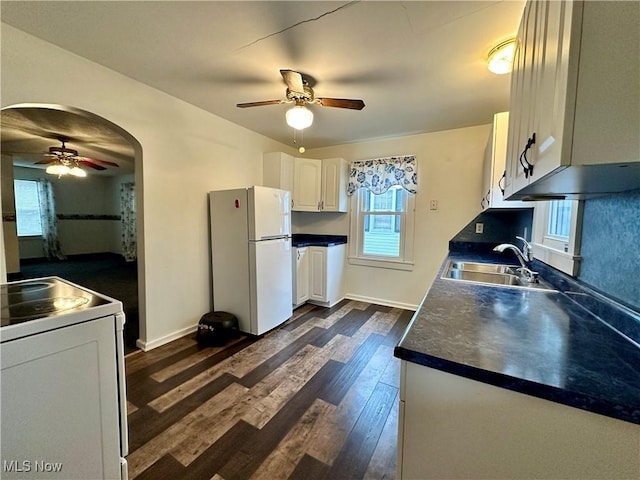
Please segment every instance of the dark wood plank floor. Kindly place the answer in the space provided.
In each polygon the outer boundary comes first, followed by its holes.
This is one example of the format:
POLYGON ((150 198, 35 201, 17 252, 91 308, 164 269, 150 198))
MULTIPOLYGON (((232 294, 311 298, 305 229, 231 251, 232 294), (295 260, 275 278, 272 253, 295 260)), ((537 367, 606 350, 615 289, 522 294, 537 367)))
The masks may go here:
POLYGON ((275 479, 391 479, 395 477, 399 367, 399 360, 393 357, 393 350, 414 312, 353 301, 344 301, 330 309, 306 305, 296 310, 293 317, 281 327, 258 339, 243 337, 222 347, 201 347, 189 336, 149 352, 136 352, 126 357, 128 392, 130 450, 128 461, 130 479, 204 479, 208 480, 275 479))

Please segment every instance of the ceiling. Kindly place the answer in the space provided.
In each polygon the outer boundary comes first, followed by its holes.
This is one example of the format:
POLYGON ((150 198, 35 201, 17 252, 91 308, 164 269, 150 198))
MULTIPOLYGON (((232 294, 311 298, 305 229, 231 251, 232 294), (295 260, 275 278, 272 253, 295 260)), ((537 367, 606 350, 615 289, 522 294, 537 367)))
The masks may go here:
MULTIPOLYGON (((292 69, 304 74, 317 96, 362 99, 367 106, 361 111, 311 105, 315 123, 303 132, 306 149, 490 123, 494 113, 508 109, 509 75, 495 75, 486 70, 486 55, 495 44, 515 35, 525 1, 393 1, 319 2, 311 1, 269 2, 221 1, 80 1, 2 1, 1 21, 284 144, 293 144, 293 130, 284 123, 287 104, 238 109, 236 103, 285 98, 285 87, 279 69, 292 69)), ((29 147, 25 137, 19 151, 41 153, 51 144, 51 133, 65 134, 64 125, 43 111, 36 119, 13 119, 13 125, 2 123, 2 145, 17 133, 7 131, 18 123, 27 122, 32 139, 40 127, 48 142, 29 147)), ((82 136, 83 122, 68 127, 76 129, 67 137, 82 136)), ((84 155, 80 147, 92 148, 88 141, 81 145, 70 145, 84 155)), ((99 146, 104 152, 109 149, 107 144, 99 146)))

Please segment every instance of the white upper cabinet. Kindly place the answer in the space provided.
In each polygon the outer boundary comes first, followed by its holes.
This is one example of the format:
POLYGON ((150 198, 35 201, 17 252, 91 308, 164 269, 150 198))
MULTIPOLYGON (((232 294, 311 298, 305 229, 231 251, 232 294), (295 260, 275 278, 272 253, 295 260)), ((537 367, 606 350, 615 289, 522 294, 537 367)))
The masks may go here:
POLYGON ((347 212, 347 185, 348 167, 346 162, 343 158, 322 159, 322 210, 329 212, 347 212))
POLYGON ((320 160, 303 158, 296 158, 295 165, 294 198, 296 197, 293 207, 294 211, 335 212, 347 212, 347 178, 348 174, 346 161, 341 158, 336 158, 320 160))
POLYGON ((509 112, 502 112, 494 115, 494 119, 485 151, 485 155, 483 175, 483 184, 482 197, 480 203, 482 210, 498 208, 533 208, 532 202, 510 201, 504 201, 504 193, 506 177, 505 164, 506 160, 508 121, 509 123, 509 112))
POLYGON ((292 205, 295 204, 294 193, 294 157, 282 152, 272 152, 263 154, 263 182, 264 186, 289 191, 291 194, 292 205))
POLYGON ((322 160, 297 158, 295 162, 294 198, 293 211, 311 211, 316 212, 321 210, 322 192, 322 160))
POLYGON ((506 199, 540 199, 556 197, 583 198, 593 194, 611 193, 640 188, 640 90, 638 80, 640 73, 640 4, 636 2, 582 2, 534 1, 526 4, 517 37, 512 76, 506 174, 506 199))
POLYGON ((277 188, 291 192, 292 211, 327 212, 348 212, 347 194, 348 174, 348 164, 343 158, 334 158, 321 160, 305 158, 297 158, 282 152, 272 152, 263 154, 263 185, 268 187, 277 188))

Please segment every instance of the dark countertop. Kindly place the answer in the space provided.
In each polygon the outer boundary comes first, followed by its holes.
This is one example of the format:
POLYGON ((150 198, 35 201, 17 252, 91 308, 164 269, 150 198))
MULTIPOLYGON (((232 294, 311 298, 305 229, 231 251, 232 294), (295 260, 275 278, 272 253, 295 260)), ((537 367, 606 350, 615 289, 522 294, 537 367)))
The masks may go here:
MULTIPOLYGON (((395 357, 500 387, 601 414, 640 425, 640 339, 634 336, 640 323, 640 318, 633 311, 608 305, 594 292, 590 292, 563 274, 540 270, 542 278, 554 284, 561 292, 539 291, 509 287, 491 286, 441 278, 446 260, 395 351, 395 357), (602 318, 616 320, 607 323, 602 318)), ((447 259, 507 263, 504 257, 471 253, 451 253, 447 259)))
POLYGON ((330 235, 308 234, 292 234, 292 245, 295 247, 318 246, 326 247, 338 245, 347 243, 347 236, 341 235, 330 235))

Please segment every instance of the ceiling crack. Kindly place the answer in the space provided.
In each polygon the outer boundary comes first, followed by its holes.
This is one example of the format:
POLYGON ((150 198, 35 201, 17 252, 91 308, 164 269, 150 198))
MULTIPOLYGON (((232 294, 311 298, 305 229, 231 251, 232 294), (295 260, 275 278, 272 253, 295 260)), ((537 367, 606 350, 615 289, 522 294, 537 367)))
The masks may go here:
POLYGON ((355 4, 360 2, 362 0, 355 0, 342 5, 330 11, 324 13, 313 18, 303 20, 276 32, 267 35, 263 37, 257 39, 235 50, 238 51, 250 47, 260 42, 273 36, 275 36, 285 32, 305 23, 316 21, 328 15, 335 13, 340 10, 347 8, 355 4))

